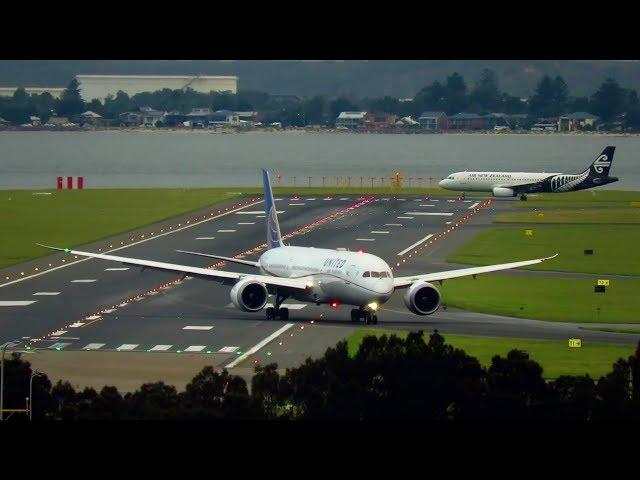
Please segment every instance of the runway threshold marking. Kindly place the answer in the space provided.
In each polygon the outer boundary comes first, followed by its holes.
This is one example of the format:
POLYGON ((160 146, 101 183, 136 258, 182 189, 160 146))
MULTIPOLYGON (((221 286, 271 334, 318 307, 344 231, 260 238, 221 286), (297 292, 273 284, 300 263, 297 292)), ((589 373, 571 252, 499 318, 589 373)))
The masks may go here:
POLYGON ((226 368, 233 368, 244 360, 251 355, 259 351, 262 347, 266 345, 283 333, 295 325, 292 323, 287 323, 282 327, 274 332, 244 353, 236 358, 235 360, 230 363, 226 365, 226 368))
POLYGON ((72 344, 70 343, 58 342, 60 343, 55 343, 49 346, 48 349, 55 349, 60 350, 65 348, 67 346, 72 344))
POLYGON ((217 353, 233 353, 239 349, 239 347, 237 346, 226 346, 217 351, 219 352, 217 353))
POLYGON ((157 345, 153 347, 148 351, 165 351, 169 350, 172 346, 173 345, 157 345))
POLYGON ((83 347, 83 350, 98 350, 104 346, 106 345, 103 343, 90 343, 83 347))
POLYGON ((199 352, 205 349, 206 347, 207 346, 199 345, 192 345, 194 346, 190 346, 184 349, 183 352, 199 352))
POLYGON ((67 330, 59 330, 54 332, 50 335, 53 337, 57 337, 65 334, 66 332, 67 334, 67 330))
POLYGON ((426 241, 434 235, 430 234, 403 250, 396 255, 401 256, 408 252, 412 249, 424 242, 426 241))
POLYGON ((139 346, 139 344, 123 344, 116 348, 117 351, 128 351, 133 350, 139 346))
POLYGON ((4 306, 8 307, 13 306, 27 306, 32 304, 36 302, 37 300, 33 301, 0 301, 0 307, 4 306))
MULTIPOLYGON (((200 221, 188 224, 181 227, 140 240, 114 249, 109 250, 105 253, 110 253, 124 249, 152 240, 181 231, 222 217, 236 212, 253 205, 259 204, 264 202, 264 200, 260 200, 247 205, 243 206, 200 221)), ((64 268, 83 262, 94 259, 91 257, 87 257, 55 267, 51 268, 47 270, 8 282, 0 284, 0 288, 5 287, 9 285, 27 280, 64 268)))

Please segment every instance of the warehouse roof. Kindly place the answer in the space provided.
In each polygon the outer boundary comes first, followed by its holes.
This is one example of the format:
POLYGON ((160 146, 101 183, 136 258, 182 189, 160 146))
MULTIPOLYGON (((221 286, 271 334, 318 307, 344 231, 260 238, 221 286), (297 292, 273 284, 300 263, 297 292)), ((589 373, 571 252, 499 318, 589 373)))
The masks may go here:
POLYGON ((367 113, 368 112, 341 112, 338 117, 338 119, 363 119, 367 113))

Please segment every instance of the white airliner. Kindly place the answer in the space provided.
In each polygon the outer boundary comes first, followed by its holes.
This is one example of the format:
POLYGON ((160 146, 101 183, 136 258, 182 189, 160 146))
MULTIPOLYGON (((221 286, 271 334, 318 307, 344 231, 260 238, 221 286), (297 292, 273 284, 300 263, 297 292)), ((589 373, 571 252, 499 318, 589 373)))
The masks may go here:
POLYGON ((490 192, 497 197, 511 197, 520 195, 521 200, 526 200, 526 194, 544 192, 558 193, 586 189, 618 181, 618 177, 610 177, 609 174, 615 150, 615 146, 608 146, 584 172, 577 174, 513 172, 491 172, 469 171, 453 173, 438 183, 442 188, 450 190, 464 191, 481 192, 490 192))
POLYGON ((289 297, 308 303, 338 305, 342 304, 354 306, 351 312, 351 321, 364 319, 366 324, 377 323, 377 311, 380 305, 386 302, 396 289, 406 289, 404 301, 408 309, 419 315, 428 315, 434 313, 440 305, 440 292, 431 282, 537 264, 551 257, 494 265, 468 268, 394 278, 390 267, 383 259, 367 253, 309 247, 285 246, 282 241, 268 172, 263 170, 267 249, 256 261, 243 260, 204 253, 180 251, 184 253, 202 256, 255 267, 260 273, 241 273, 102 254, 38 245, 76 255, 106 260, 168 272, 176 272, 188 277, 196 277, 232 285, 230 293, 231 301, 239 310, 256 313, 266 307, 269 294, 275 295, 274 306, 266 308, 266 319, 288 319, 288 309, 280 306, 289 297))

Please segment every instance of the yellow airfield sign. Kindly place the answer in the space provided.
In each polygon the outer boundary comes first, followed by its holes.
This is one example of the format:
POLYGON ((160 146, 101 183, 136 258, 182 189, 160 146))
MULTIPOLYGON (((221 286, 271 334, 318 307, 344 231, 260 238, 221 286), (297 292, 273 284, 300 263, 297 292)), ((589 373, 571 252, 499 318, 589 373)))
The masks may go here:
POLYGON ((534 231, 532 230, 528 229, 524 231, 526 236, 533 236, 534 231))
POLYGON ((572 348, 581 348, 581 339, 573 338, 572 338, 568 340, 568 346, 572 348))
POLYGON ((597 285, 602 286, 609 286, 610 284, 610 280, 606 279, 598 279, 597 281, 597 285))

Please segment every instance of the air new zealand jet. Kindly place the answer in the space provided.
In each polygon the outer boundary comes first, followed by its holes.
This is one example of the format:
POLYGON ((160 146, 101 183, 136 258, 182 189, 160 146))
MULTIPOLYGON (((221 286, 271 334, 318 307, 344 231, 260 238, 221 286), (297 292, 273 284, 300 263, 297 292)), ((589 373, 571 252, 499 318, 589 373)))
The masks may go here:
POLYGON ((499 197, 520 196, 520 200, 526 200, 526 193, 552 192, 557 193, 581 190, 616 182, 619 178, 609 176, 615 150, 615 146, 608 146, 603 151, 587 169, 580 174, 514 172, 457 172, 450 175, 439 183, 442 188, 450 190, 480 192, 492 192, 493 196, 499 197))

